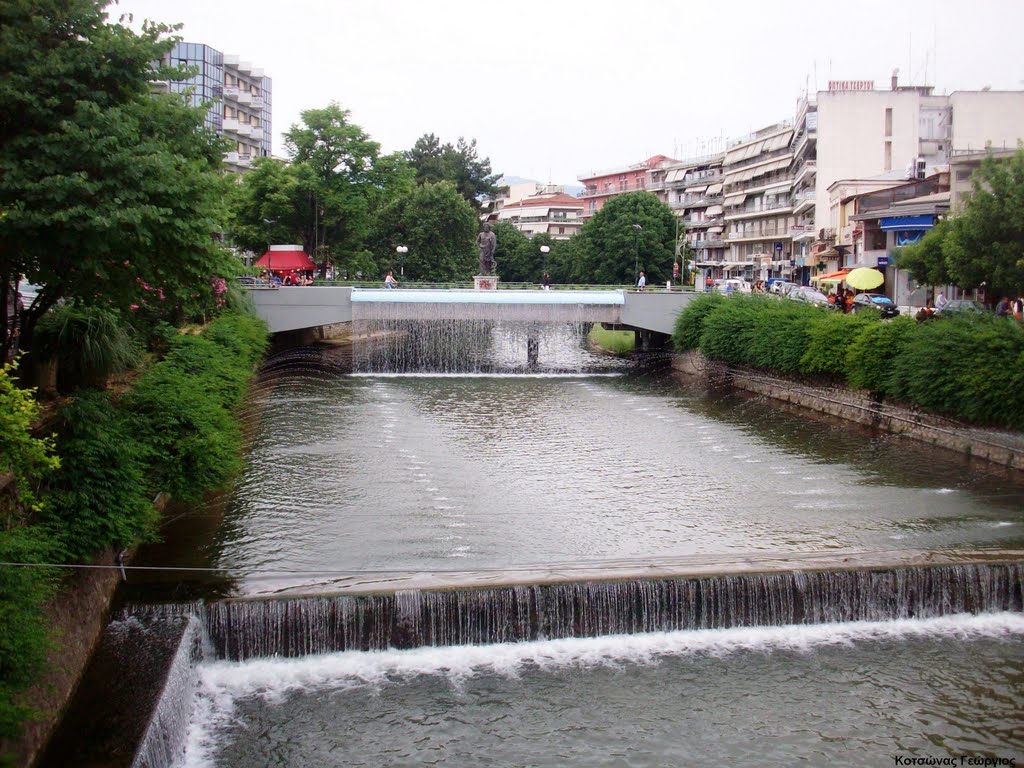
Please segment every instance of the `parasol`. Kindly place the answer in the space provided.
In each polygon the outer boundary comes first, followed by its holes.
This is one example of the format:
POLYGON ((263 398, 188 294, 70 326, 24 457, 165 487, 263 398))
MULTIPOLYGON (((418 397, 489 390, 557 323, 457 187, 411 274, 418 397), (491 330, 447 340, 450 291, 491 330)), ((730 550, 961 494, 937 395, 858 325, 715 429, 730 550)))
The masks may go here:
POLYGON ((849 272, 845 279, 846 282, 849 286, 858 290, 871 290, 880 286, 884 281, 884 274, 874 268, 860 267, 849 272))

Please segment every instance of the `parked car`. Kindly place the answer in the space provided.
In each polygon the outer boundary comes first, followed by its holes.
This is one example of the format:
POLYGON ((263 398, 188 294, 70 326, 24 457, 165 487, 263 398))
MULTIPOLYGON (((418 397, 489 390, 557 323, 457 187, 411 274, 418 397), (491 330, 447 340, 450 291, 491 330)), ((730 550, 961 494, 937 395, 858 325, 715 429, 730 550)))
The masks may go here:
POLYGON ((829 301, 827 296, 819 290, 809 286, 799 286, 791 291, 788 295, 789 299, 813 304, 827 308, 832 308, 833 305, 829 301))
POLYGON ((743 293, 748 294, 752 292, 752 285, 745 280, 733 278, 717 280, 713 289, 717 292, 723 294, 743 293))
POLYGON ((787 296, 794 290, 800 287, 797 283, 779 280, 771 284, 769 291, 780 296, 787 296))
POLYGON ((879 311, 884 319, 898 316, 900 314, 898 308, 890 298, 882 294, 870 293, 860 293, 853 298, 852 310, 855 314, 859 310, 871 308, 879 311))
POLYGON ((949 315, 959 313, 987 313, 988 309, 979 301, 963 299, 956 299, 948 301, 938 314, 949 315))

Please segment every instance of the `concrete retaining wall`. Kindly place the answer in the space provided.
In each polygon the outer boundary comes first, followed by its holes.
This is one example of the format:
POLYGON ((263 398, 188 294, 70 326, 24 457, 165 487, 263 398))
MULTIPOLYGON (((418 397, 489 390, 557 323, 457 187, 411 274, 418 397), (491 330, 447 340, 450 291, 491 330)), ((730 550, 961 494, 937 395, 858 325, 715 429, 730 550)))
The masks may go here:
POLYGON ((889 403, 878 402, 867 393, 840 387, 814 386, 755 371, 708 360, 697 350, 674 356, 673 368, 681 373, 702 378, 709 382, 725 384, 788 404, 797 412, 811 412, 848 420, 963 454, 1019 470, 1024 470, 1024 436, 977 428, 889 403))

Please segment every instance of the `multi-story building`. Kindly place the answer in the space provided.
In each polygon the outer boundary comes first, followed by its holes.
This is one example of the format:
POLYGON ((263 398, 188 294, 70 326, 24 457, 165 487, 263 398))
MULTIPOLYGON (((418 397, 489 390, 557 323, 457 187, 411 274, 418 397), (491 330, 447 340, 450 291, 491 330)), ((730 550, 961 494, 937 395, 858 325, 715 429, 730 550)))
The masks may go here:
POLYGON ((681 161, 655 173, 663 174, 666 203, 673 209, 679 224, 680 249, 691 255, 696 267, 705 273, 716 267, 720 270, 724 258, 723 221, 723 203, 722 163, 725 153, 718 153, 681 161))
POLYGON ((234 55, 228 55, 202 43, 178 42, 165 58, 164 63, 195 71, 189 79, 162 84, 170 92, 188 93, 192 104, 196 106, 206 105, 208 109, 205 121, 206 126, 229 141, 231 146, 225 156, 225 166, 229 171, 244 172, 256 157, 270 156, 272 143, 272 81, 258 68, 234 55))
POLYGON ((728 148, 723 161, 725 239, 728 243, 724 271, 731 277, 743 277, 754 280, 765 279, 774 274, 786 274, 792 270, 792 228, 794 224, 792 195, 793 181, 792 171, 794 127, 788 121, 766 127, 736 142, 728 148))
MULTIPOLYGON (((637 191, 644 191, 648 189, 648 172, 664 168, 677 162, 663 155, 656 155, 633 165, 592 172, 577 178, 586 187, 580 198, 584 203, 584 217, 588 218, 601 209, 608 200, 617 195, 637 191)), ((662 192, 664 184, 659 178, 660 185, 655 190, 662 192)))
POLYGON ((981 150, 988 146, 1013 148, 1024 135, 1024 91, 960 91, 947 95, 935 95, 931 86, 900 86, 895 72, 888 90, 875 89, 873 81, 837 81, 829 83, 829 90, 817 92, 815 204, 814 218, 819 232, 811 253, 829 252, 838 242, 841 234, 828 226, 830 205, 829 186, 842 179, 870 179, 889 174, 908 180, 920 179, 948 166, 951 158, 968 150, 981 150))
POLYGON ((563 193, 551 194, 542 193, 523 198, 516 202, 505 203, 497 212, 497 221, 508 221, 529 237, 541 233, 546 233, 556 240, 568 239, 579 231, 583 222, 584 204, 580 199, 563 193))
POLYGON ((949 166, 950 176, 951 209, 954 213, 959 212, 964 204, 970 197, 973 192, 973 175, 980 167, 983 160, 990 156, 1003 160, 1010 158, 1015 154, 1016 150, 1010 149, 996 149, 978 151, 973 149, 955 150, 951 154, 949 166))

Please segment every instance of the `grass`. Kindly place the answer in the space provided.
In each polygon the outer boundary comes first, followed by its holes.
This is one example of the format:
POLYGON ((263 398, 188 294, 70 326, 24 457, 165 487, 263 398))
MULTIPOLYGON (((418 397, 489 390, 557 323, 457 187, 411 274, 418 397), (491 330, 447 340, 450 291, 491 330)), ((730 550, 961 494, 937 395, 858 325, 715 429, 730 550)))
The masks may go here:
POLYGON ((599 325, 595 325, 588 337, 591 344, 600 349, 611 354, 622 356, 631 354, 634 350, 634 333, 630 331, 609 331, 599 325))

